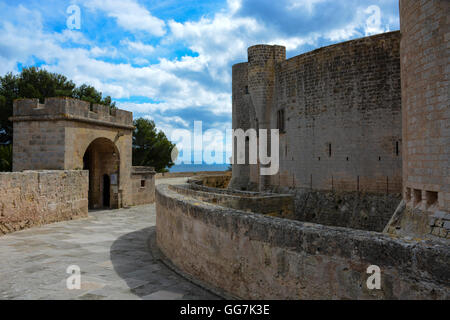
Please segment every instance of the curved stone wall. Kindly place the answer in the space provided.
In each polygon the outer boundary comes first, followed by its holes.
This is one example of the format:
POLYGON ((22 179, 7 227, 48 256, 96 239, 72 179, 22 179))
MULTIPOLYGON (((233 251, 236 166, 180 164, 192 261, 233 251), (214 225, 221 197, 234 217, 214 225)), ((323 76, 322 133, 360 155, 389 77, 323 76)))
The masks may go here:
MULTIPOLYGON (((270 122, 271 112, 273 111, 274 97, 274 88, 276 76, 275 70, 278 63, 286 59, 286 48, 282 46, 273 45, 256 45, 248 48, 248 87, 251 100, 254 107, 256 119, 252 121, 255 125, 252 127, 257 130, 274 128, 270 122)), ((260 175, 258 181, 259 189, 263 190, 269 186, 270 182, 270 177, 265 175, 260 175)), ((267 142, 267 150, 270 150, 270 136, 267 142)), ((267 166, 261 164, 261 168, 267 166)))
MULTIPOLYGON (((232 129, 241 129, 245 131, 252 127, 251 122, 253 118, 250 111, 253 109, 249 93, 248 80, 248 68, 247 63, 241 63, 232 66, 232 76, 233 80, 232 87, 232 114, 234 115, 232 118, 232 129)), ((243 186, 247 186, 250 180, 250 166, 247 164, 237 164, 237 158, 232 165, 232 179, 229 186, 236 189, 239 189, 243 186)), ((237 155, 237 142, 233 140, 233 154, 237 155)), ((248 141, 246 141, 245 150, 249 150, 248 141)), ((246 163, 248 163, 248 155, 245 155, 246 163)))
MULTIPOLYGON (((382 193, 401 193, 401 98, 400 83, 399 32, 392 32, 336 44, 294 57, 281 63, 277 71, 275 90, 276 108, 285 110, 286 133, 280 135, 280 175, 272 177, 272 185, 310 188, 315 190, 357 191, 382 193)), ((276 110, 272 114, 272 124, 276 125, 276 110)))
POLYGON ((401 43, 402 73, 402 99, 404 151, 403 162, 403 186, 405 190, 405 199, 409 207, 419 205, 425 212, 430 206, 450 212, 450 184, 449 175, 450 135, 449 124, 450 118, 449 95, 450 89, 448 84, 450 69, 449 30, 450 1, 430 1, 425 5, 419 1, 407 0, 400 0, 400 17, 402 37, 401 43), (432 192, 436 194, 432 199, 428 199, 432 192))
POLYGON ((216 206, 176 192, 165 185, 158 185, 156 195, 157 227, 157 243, 160 249, 172 263, 190 275, 211 285, 220 288, 237 297, 248 299, 450 299, 449 247, 444 242, 407 241, 390 237, 379 233, 332 227, 264 216, 216 206), (381 289, 368 290, 366 283, 368 278, 367 269, 372 264, 381 268, 381 289))

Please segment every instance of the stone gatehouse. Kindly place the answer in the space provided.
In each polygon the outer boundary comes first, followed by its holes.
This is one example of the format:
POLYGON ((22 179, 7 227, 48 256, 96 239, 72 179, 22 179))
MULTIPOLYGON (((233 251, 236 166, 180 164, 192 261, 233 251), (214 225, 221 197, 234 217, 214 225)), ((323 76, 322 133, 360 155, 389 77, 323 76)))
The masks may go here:
POLYGON ((132 169, 132 133, 134 129, 132 113, 124 110, 116 109, 111 109, 107 106, 95 104, 70 98, 57 97, 46 99, 44 104, 39 103, 38 99, 19 99, 14 102, 12 122, 14 127, 13 162, 13 171, 34 170, 89 170, 89 188, 88 195, 90 208, 117 208, 135 205, 135 200, 140 204, 153 201, 153 196, 140 196, 138 201, 133 193, 153 192, 154 184, 153 176, 155 171, 151 168, 136 171, 132 169), (146 182, 133 183, 134 180, 141 180, 146 182))

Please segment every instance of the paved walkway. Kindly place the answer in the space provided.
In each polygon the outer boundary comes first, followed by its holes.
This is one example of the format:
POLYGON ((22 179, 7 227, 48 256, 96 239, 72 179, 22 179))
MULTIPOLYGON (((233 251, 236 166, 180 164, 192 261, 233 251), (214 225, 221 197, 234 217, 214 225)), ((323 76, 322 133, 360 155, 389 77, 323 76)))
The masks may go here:
MULTIPOLYGON (((90 212, 89 218, 52 224, 20 231, 0 237, 0 299, 218 299, 214 295, 200 288, 174 273, 154 257, 148 249, 147 242, 150 233, 155 230, 155 205, 149 205, 125 209, 90 212), (70 265, 79 265, 81 272, 81 290, 67 290, 66 280, 71 275, 65 272, 70 265)), ((182 182, 178 179, 172 182, 182 182)), ((156 183, 163 183, 162 179, 156 183)))

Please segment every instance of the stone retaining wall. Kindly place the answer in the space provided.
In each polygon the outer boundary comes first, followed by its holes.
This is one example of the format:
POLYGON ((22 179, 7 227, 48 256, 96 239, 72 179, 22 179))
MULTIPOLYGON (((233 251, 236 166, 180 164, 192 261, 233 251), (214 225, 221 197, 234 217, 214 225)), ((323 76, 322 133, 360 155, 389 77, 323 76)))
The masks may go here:
POLYGON ((295 210, 294 219, 300 221, 316 223, 325 225, 351 228, 372 231, 382 232, 392 216, 401 200, 401 194, 385 194, 337 191, 317 191, 298 188, 289 191, 294 195, 295 201, 295 210))
POLYGON ((0 235, 39 225, 60 221, 84 217, 87 217, 88 211, 88 171, 76 170, 78 171, 30 171, 6 173, 0 173, 0 235))
POLYGON ((294 208, 294 203, 292 195, 280 194, 263 194, 234 191, 200 186, 194 184, 190 186, 188 185, 170 186, 169 188, 179 193, 193 198, 199 200, 215 204, 224 207, 251 212, 286 218, 293 218, 294 208))
POLYGON ((246 299, 450 299, 450 249, 444 241, 408 241, 378 233, 321 225, 271 217, 220 207, 178 194, 166 185, 158 185, 156 195, 157 227, 157 243, 162 252, 179 268, 196 278, 238 297, 246 299), (367 267, 377 265, 381 270, 381 289, 368 290, 366 283, 368 278, 367 267))
POLYGON ((227 173, 229 174, 223 174, 217 175, 219 174, 213 175, 207 175, 198 177, 198 178, 204 186, 206 186, 214 188, 227 188, 230 182, 231 178, 231 172, 227 173))

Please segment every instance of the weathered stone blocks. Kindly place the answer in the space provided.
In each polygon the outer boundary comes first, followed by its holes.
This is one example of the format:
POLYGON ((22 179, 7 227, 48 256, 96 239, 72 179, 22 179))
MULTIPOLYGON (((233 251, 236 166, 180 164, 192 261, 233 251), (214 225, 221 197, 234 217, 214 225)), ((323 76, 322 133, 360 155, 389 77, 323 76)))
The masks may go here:
POLYGON ((140 205, 153 203, 155 200, 155 175, 156 173, 153 167, 134 166, 132 169, 131 181, 132 189, 132 205, 140 205))
POLYGON ((158 185, 156 196, 157 224, 157 243, 162 252, 179 268, 206 283, 220 288, 237 297, 247 299, 450 299, 449 246, 442 242, 412 241, 392 237, 376 232, 370 232, 288 220, 221 207, 178 193, 165 185, 158 185), (369 276, 367 269, 372 264, 381 268, 381 289, 369 290, 366 283, 369 276))
POLYGON ((60 221, 87 217, 88 211, 88 175, 87 171, 62 171, 30 171, 7 173, 0 173, 0 235, 30 227, 60 221))
MULTIPOLYGON (((424 215, 429 215, 438 210, 450 212, 450 182, 449 178, 450 134, 449 125, 450 117, 449 94, 449 64, 450 60, 449 41, 450 24, 448 17, 450 13, 450 1, 426 1, 400 0, 400 24, 402 36, 401 43, 402 108, 403 128, 403 189, 404 198, 410 210, 420 209, 424 215), (414 193, 422 192, 422 199, 416 199, 414 193)), ((432 230, 436 235, 440 232, 432 230)))

